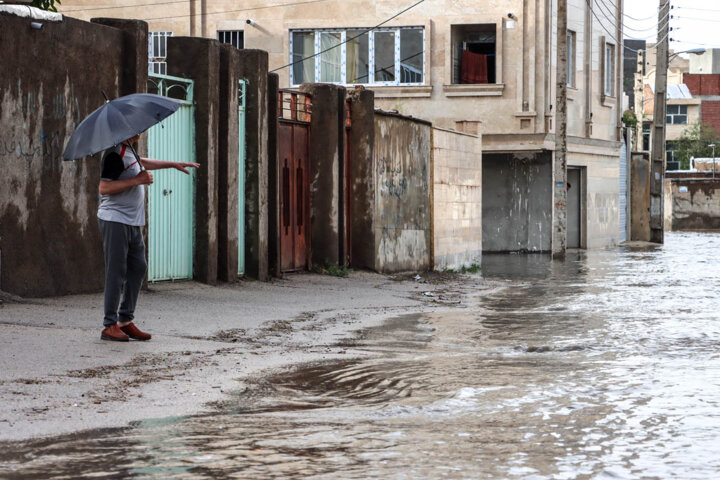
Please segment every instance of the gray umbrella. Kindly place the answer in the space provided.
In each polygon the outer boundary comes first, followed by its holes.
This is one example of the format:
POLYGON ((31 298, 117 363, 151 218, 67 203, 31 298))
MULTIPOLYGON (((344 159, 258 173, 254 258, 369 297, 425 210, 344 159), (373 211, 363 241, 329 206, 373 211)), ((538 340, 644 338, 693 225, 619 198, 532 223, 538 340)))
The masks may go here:
POLYGON ((172 114, 180 108, 181 102, 177 100, 153 94, 138 93, 125 96, 107 102, 93 112, 80 123, 68 142, 63 153, 63 159, 69 161, 98 153, 133 137, 143 132, 172 114))

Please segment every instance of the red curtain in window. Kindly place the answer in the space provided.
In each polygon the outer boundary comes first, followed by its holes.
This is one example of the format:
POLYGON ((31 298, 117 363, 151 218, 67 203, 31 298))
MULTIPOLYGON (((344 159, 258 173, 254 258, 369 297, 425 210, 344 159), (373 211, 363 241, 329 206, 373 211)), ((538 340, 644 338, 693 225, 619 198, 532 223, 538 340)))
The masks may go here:
POLYGON ((461 84, 488 84, 487 54, 476 54, 464 49, 462 58, 461 77, 461 84))

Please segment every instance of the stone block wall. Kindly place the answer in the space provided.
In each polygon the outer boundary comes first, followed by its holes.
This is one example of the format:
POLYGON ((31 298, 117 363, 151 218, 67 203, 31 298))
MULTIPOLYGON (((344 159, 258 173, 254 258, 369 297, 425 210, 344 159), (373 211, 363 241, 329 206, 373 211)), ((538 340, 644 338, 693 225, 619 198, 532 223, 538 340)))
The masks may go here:
POLYGON ((450 269, 458 269, 481 263, 482 249, 482 153, 480 137, 444 129, 433 128, 433 235, 434 267, 439 270, 450 269))

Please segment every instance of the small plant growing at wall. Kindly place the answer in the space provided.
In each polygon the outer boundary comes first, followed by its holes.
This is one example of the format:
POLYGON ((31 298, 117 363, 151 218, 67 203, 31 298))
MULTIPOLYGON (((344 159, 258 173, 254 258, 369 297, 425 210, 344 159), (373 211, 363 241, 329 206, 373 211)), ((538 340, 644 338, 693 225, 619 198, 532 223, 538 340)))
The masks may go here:
POLYGON ((32 6, 40 9, 53 12, 57 12, 56 5, 61 5, 61 0, 33 0, 32 6))
POLYGON ((626 128, 629 128, 634 129, 637 125, 638 121, 636 115, 630 110, 626 110, 623 114, 622 121, 626 128))

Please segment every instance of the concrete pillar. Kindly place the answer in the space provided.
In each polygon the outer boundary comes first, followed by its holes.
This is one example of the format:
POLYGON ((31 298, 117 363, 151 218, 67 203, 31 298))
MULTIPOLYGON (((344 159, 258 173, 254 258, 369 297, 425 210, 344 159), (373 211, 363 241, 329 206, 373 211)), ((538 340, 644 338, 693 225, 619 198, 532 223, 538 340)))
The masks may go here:
POLYGON ((568 51, 567 30, 567 15, 568 9, 567 0, 558 0, 558 6, 556 43, 557 41, 556 64, 556 101, 555 124, 555 149, 553 157, 553 199, 552 254, 553 258, 564 258, 566 253, 567 235, 567 87, 567 55, 568 51))
POLYGON ((220 44, 219 96, 218 189, 219 206, 218 211, 218 280, 232 282, 237 280, 238 269, 238 193, 239 149, 239 75, 240 51, 232 45, 220 44))
POLYGON ((343 169, 345 129, 344 124, 345 88, 337 85, 311 83, 302 85, 301 90, 312 95, 312 122, 310 126, 310 235, 312 247, 312 263, 318 265, 344 265, 344 259, 342 243, 344 239, 343 227, 344 223, 343 201, 344 167, 343 169))
POLYGON ((651 171, 650 160, 647 153, 641 153, 633 152, 631 158, 631 169, 630 173, 631 179, 631 230, 630 241, 651 241, 651 220, 650 211, 651 171))
POLYGON ((268 104, 268 267, 270 275, 277 277, 282 277, 281 259, 280 221, 280 193, 281 189, 279 172, 280 170, 278 158, 278 107, 279 75, 271 72, 268 76, 268 92, 267 96, 268 104))
POLYGON ((196 154, 197 162, 201 165, 197 172, 197 184, 195 208, 196 218, 194 278, 204 283, 216 284, 218 276, 218 212, 219 208, 218 189, 218 164, 219 98, 220 44, 215 40, 190 37, 169 37, 168 42, 168 71, 170 75, 194 79, 196 154))
POLYGON ((93 18, 90 22, 116 28, 123 31, 123 50, 122 73, 119 90, 121 96, 136 93, 142 93, 147 91, 148 68, 148 25, 145 21, 111 18, 93 18))
POLYGON ((352 266, 358 268, 374 269, 376 248, 374 240, 375 236, 373 231, 375 202, 374 150, 375 138, 374 111, 374 92, 370 90, 353 90, 348 92, 348 97, 351 101, 350 105, 352 122, 352 132, 350 140, 350 183, 347 187, 350 191, 351 202, 350 207, 350 232, 352 241, 351 248, 352 266))
POLYGON ((248 80, 245 102, 246 108, 246 179, 245 190, 246 194, 245 231, 245 267, 246 275, 264 281, 268 279, 268 171, 269 162, 268 141, 269 116, 268 107, 268 53, 261 50, 246 49, 240 51, 240 62, 238 73, 240 77, 248 80))

